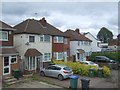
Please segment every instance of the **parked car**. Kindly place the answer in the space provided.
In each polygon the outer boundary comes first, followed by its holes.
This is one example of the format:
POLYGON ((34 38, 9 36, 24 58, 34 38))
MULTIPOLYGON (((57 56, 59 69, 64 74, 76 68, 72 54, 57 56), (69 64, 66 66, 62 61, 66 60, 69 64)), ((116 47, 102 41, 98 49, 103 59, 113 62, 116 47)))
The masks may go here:
POLYGON ((111 52, 114 51, 110 48, 103 48, 102 47, 101 52, 111 52))
POLYGON ((99 65, 91 61, 80 61, 81 64, 85 64, 93 66, 95 66, 99 67, 99 65))
POLYGON ((108 57, 104 56, 96 56, 93 58, 93 62, 97 62, 110 63, 119 63, 117 61, 109 59, 108 57))
POLYGON ((59 80, 63 80, 64 79, 69 78, 69 76, 73 75, 73 73, 72 68, 71 70, 68 66, 62 65, 51 65, 47 67, 40 70, 40 75, 43 76, 48 76, 58 78, 59 80))

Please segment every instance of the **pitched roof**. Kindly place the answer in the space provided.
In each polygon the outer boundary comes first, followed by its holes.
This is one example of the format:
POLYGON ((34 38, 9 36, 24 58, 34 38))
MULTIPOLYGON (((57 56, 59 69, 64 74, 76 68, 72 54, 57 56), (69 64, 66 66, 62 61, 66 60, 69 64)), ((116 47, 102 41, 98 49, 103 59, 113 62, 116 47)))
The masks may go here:
POLYGON ((40 20, 28 19, 15 26, 14 28, 15 28, 18 30, 14 33, 17 34, 24 34, 22 33, 31 34, 40 34, 55 35, 61 36, 65 36, 67 35, 55 27, 46 22, 45 18, 43 18, 40 20))
POLYGON ((83 35, 73 30, 67 30, 65 33, 70 36, 70 40, 72 41, 76 40, 77 42, 77 40, 82 41, 88 41, 92 42, 93 41, 83 35))
POLYGON ((29 49, 25 52, 25 56, 39 56, 43 54, 41 53, 36 49, 29 49))
POLYGON ((16 30, 14 29, 9 25, 1 21, 0 22, 0 29, 5 30, 16 30))

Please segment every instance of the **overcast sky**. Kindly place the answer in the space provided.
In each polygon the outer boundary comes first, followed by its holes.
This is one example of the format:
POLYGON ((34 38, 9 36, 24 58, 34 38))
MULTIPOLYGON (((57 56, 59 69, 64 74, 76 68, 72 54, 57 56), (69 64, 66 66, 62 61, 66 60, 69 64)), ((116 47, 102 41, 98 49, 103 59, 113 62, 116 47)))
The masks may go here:
POLYGON ((29 18, 33 18, 38 20, 42 18, 43 17, 45 17, 48 23, 52 24, 54 26, 63 31, 65 31, 68 29, 74 29, 79 28, 80 30, 80 32, 89 32, 96 36, 99 30, 103 27, 105 27, 112 31, 115 39, 118 34, 118 3, 116 2, 77 2, 3 2, 2 5, 2 17, 0 17, 2 20, 8 24, 13 26, 29 18))

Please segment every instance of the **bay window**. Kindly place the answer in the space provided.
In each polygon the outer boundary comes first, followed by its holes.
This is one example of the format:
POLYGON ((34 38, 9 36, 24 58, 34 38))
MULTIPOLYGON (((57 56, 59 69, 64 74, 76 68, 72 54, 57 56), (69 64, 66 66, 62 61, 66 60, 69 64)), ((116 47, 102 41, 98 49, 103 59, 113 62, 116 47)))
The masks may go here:
POLYGON ((40 35, 40 41, 45 42, 50 42, 50 35, 40 35))

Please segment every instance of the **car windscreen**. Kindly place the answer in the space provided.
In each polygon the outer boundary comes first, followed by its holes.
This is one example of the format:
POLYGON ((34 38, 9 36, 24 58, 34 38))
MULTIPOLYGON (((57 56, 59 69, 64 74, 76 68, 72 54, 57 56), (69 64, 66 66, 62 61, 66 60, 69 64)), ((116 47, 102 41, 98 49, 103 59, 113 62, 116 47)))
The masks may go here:
POLYGON ((72 70, 68 67, 64 67, 63 69, 68 71, 72 70))

